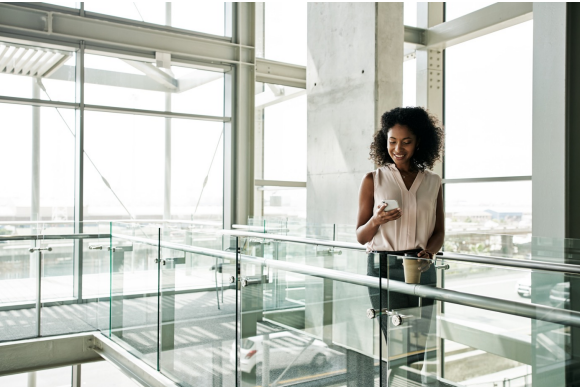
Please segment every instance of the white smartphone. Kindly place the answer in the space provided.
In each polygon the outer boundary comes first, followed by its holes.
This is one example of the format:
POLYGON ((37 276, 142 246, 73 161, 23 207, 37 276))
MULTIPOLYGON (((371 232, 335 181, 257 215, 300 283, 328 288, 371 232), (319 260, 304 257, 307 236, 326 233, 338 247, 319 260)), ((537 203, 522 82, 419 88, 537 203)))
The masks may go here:
POLYGON ((382 200, 381 203, 383 204, 387 204, 387 207, 385 207, 384 212, 390 211, 395 209, 399 208, 399 204, 398 204, 397 200, 382 200))

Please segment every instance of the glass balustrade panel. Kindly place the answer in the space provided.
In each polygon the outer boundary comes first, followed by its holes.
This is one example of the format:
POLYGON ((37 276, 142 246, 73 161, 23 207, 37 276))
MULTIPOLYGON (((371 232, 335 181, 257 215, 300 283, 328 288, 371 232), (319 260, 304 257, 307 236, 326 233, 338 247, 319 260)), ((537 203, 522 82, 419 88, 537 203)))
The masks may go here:
POLYGON ((108 239, 89 239, 67 238, 67 234, 57 234, 53 227, 53 234, 44 234, 47 239, 38 241, 41 257, 41 297, 42 301, 41 318, 41 336, 48 336, 83 332, 96 330, 108 320, 100 318, 108 308, 109 260, 108 239), (78 260, 82 260, 82 269, 78 268, 78 260), (83 248, 80 255, 76 250, 83 248), (87 293, 82 292, 87 289, 87 293))
POLYGON ((148 223, 142 227, 135 223, 112 223, 112 239, 110 255, 110 296, 111 300, 110 311, 110 337, 128 351, 154 368, 158 370, 159 314, 159 279, 160 275, 159 244, 160 229, 148 223))
MULTIPOLYGON (((297 255, 295 260, 277 260, 263 259, 245 238, 239 238, 236 245, 240 247, 240 314, 239 369, 242 386, 281 385, 296 382, 350 384, 361 386, 369 386, 379 382, 380 376, 379 358, 380 340, 378 319, 368 319, 368 310, 373 308, 374 299, 368 285, 374 283, 375 288, 379 286, 379 280, 368 276, 364 267, 364 272, 341 281, 333 280, 329 274, 345 273, 335 269, 325 273, 327 277, 314 273, 318 268, 304 271, 303 258, 297 255)), ((363 261, 374 260, 374 254, 359 253, 359 259, 363 261)), ((308 246, 304 251, 314 250, 314 246, 308 246)))
POLYGON ((175 239, 182 239, 181 231, 175 236, 175 227, 163 227, 162 234, 160 289, 160 371, 182 386, 213 386, 217 385, 232 386, 236 384, 235 344, 236 340, 236 289, 235 285, 236 263, 236 254, 226 246, 222 246, 222 237, 213 233, 190 232, 188 245, 176 246, 175 239), (171 249, 164 245, 166 239, 173 242, 171 249))
POLYGON ((37 240, 19 240, 11 241, 7 240, 0 243, 0 341, 9 341, 27 338, 36 337, 38 333, 37 328, 37 311, 35 307, 37 298, 37 284, 38 252, 29 250, 36 249, 37 240))
POLYGON ((389 385, 411 386, 420 385, 430 385, 437 382, 437 370, 430 367, 436 359, 439 350, 436 332, 436 302, 430 298, 418 296, 415 287, 435 287, 437 283, 437 272, 431 260, 418 258, 416 253, 408 253, 400 256, 382 252, 380 256, 380 271, 383 277, 382 284, 387 284, 387 289, 382 291, 382 305, 387 311, 380 317, 382 330, 386 340, 386 351, 382 351, 384 360, 389 365, 385 376, 389 385))
MULTIPOLYGON (((568 386, 574 383, 574 362, 573 337, 580 324, 580 314, 574 299, 576 288, 580 286, 580 276, 539 269, 524 269, 487 264, 463 262, 452 259, 439 259, 424 264, 417 259, 388 256, 388 314, 383 317, 388 325, 387 334, 389 370, 387 375, 390 385, 405 386, 424 385, 481 386, 568 386), (418 265, 426 268, 417 279, 409 278, 408 269, 418 265)), ((413 268, 415 275, 422 269, 413 268)))

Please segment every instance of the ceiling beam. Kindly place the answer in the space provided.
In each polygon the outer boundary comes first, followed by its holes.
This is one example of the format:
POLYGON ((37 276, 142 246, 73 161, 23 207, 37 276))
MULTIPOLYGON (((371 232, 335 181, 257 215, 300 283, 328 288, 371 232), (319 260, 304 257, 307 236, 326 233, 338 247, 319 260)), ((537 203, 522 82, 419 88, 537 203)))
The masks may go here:
POLYGON ((443 49, 522 23, 533 19, 533 3, 529 2, 496 3, 460 17, 427 29, 408 26, 404 26, 405 52, 406 56, 416 48, 443 49))
POLYGON ((533 19, 533 3, 529 2, 521 3, 509 2, 511 3, 496 3, 453 20, 440 24, 428 29, 426 33, 426 38, 424 43, 427 48, 446 48, 480 37, 533 19))
POLYGON ((162 85, 168 88, 173 90, 177 90, 178 83, 176 79, 167 73, 155 66, 150 63, 123 59, 124 62, 145 74, 145 75, 162 85))

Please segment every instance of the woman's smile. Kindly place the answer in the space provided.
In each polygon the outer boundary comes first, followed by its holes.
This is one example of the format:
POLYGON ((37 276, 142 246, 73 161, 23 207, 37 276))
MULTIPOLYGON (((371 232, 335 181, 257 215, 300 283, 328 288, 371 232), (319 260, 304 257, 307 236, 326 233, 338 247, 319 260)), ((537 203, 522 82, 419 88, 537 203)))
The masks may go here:
POLYGON ((416 145, 416 137, 408 127, 400 124, 395 124, 388 132, 388 152, 398 168, 408 169, 410 161, 415 151, 416 145))

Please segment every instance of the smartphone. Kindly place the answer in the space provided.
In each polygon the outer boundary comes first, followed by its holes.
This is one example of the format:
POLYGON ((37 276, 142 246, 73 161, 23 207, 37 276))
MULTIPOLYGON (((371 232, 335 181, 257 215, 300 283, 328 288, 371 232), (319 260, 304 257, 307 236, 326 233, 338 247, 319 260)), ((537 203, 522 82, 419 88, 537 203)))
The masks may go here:
POLYGON ((381 203, 383 204, 387 204, 387 207, 385 207, 384 212, 390 211, 400 207, 397 201, 398 200, 382 200, 381 203))

